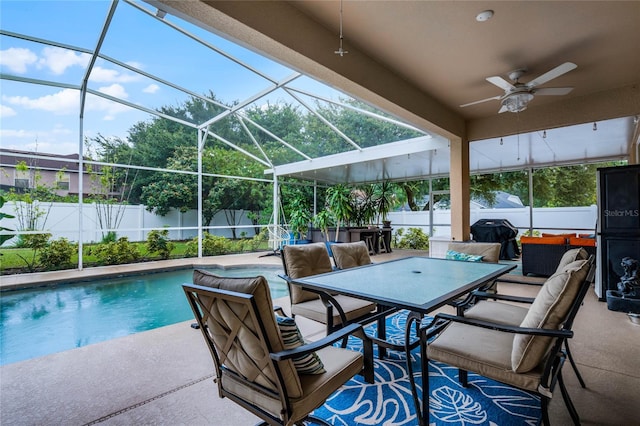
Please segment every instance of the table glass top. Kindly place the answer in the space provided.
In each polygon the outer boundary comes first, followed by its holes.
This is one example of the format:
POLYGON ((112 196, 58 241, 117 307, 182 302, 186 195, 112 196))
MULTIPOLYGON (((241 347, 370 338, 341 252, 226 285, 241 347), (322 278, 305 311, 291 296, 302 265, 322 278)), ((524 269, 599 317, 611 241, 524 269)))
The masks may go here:
POLYGON ((448 301, 514 268, 510 265, 475 262, 468 262, 421 257, 411 257, 304 278, 295 281, 307 286, 334 291, 360 297, 381 303, 387 302, 391 305, 426 312, 441 306, 448 301))

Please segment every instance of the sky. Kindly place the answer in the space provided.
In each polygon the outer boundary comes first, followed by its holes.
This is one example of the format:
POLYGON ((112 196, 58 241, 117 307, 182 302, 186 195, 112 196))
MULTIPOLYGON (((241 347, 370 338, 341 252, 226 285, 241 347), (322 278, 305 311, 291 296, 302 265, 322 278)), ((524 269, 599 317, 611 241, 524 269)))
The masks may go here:
MULTIPOLYGON (((258 72, 253 72, 180 33, 124 1, 120 0, 100 52, 105 55, 198 94, 213 92, 218 99, 226 103, 244 100, 273 84, 262 76, 278 81, 291 75, 294 71, 278 63, 170 15, 164 18, 202 39, 211 46, 226 52, 258 72)), ((0 0, 0 26, 4 32, 15 33, 52 41, 59 45, 76 48, 81 51, 24 40, 4 34, 0 35, 0 71, 5 76, 41 80, 79 87, 85 75, 91 56, 80 50, 94 50, 112 2, 103 0, 82 0, 70 1, 0 0)), ((62 154, 77 153, 80 139, 80 91, 74 88, 28 83, 3 78, 0 82, 0 142, 3 148, 62 154)), ((89 77, 87 88, 151 109, 181 105, 190 95, 106 60, 98 58, 89 77)), ((84 113, 83 132, 86 139, 99 135, 125 138, 134 123, 151 119, 153 115, 89 93, 84 113)), ((290 85, 337 100, 344 95, 307 77, 302 77, 290 85)), ((281 101, 295 103, 285 92, 279 91, 258 103, 281 101)), ((140 7, 155 12, 155 8, 143 2, 137 2, 140 7)))

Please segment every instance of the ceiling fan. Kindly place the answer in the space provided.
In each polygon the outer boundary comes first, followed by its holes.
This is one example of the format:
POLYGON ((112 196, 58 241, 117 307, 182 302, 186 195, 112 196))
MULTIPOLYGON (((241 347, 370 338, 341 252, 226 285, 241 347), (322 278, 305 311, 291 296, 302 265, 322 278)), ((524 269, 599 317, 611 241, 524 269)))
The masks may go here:
POLYGON ((508 76, 512 83, 499 76, 488 77, 486 80, 499 87, 505 91, 504 95, 500 95, 485 99, 461 105, 461 107, 465 107, 493 100, 500 100, 502 105, 498 112, 501 113, 506 111, 513 112, 520 112, 525 110, 535 95, 566 95, 573 89, 572 87, 556 88, 537 88, 541 85, 570 71, 578 67, 575 63, 566 62, 526 83, 522 83, 518 80, 528 71, 524 68, 515 70, 509 73, 508 76))

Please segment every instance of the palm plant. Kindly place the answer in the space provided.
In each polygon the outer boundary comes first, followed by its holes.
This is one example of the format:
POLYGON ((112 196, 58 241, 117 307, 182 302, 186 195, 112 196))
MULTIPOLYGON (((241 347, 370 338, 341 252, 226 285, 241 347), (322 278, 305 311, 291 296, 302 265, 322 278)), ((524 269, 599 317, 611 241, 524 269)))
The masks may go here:
POLYGON ((337 243, 341 223, 348 223, 352 213, 351 196, 351 191, 345 184, 338 184, 326 189, 326 198, 327 208, 336 220, 336 233, 335 240, 337 243))
POLYGON ((396 202, 396 195, 395 193, 396 185, 388 180, 375 185, 374 192, 375 201, 377 205, 377 212, 380 221, 387 221, 387 215, 393 208, 396 202))

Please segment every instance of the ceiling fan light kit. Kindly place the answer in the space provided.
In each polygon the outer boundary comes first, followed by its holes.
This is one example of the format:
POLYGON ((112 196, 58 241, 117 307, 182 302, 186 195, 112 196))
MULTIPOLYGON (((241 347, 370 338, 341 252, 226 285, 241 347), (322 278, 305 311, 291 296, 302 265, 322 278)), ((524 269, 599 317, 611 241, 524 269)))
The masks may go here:
POLYGON ((465 107, 481 103, 492 100, 501 100, 501 107, 499 113, 507 111, 517 113, 523 111, 527 108, 529 102, 533 100, 534 94, 543 95, 566 95, 573 89, 572 87, 552 88, 537 88, 541 85, 570 71, 576 68, 576 64, 570 62, 566 62, 526 83, 522 83, 518 80, 527 72, 527 68, 521 68, 510 72, 508 76, 512 83, 499 76, 494 76, 486 78, 486 80, 504 90, 505 94, 501 96, 496 96, 462 105, 460 107, 465 107))
POLYGON ((502 109, 498 112, 504 112, 503 110, 516 113, 523 111, 527 108, 528 103, 532 100, 534 96, 530 93, 524 92, 522 93, 515 93, 507 95, 502 101, 502 109))

